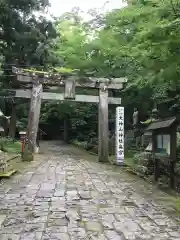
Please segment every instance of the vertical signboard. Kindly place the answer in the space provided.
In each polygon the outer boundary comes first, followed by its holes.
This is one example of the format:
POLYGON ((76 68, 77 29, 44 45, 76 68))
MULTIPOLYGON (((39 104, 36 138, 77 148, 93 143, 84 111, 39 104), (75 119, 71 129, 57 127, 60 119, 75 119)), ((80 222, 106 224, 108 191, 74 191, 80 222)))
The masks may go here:
POLYGON ((117 163, 119 164, 123 164, 124 160, 124 107, 117 107, 116 110, 116 155, 117 163))

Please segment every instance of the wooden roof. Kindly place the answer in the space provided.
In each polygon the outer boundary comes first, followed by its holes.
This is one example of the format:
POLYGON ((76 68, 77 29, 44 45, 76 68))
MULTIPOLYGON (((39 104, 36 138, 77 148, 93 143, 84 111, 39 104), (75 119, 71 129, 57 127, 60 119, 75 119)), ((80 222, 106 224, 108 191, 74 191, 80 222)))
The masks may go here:
POLYGON ((146 131, 150 131, 158 129, 167 128, 171 127, 176 121, 176 117, 172 117, 174 118, 164 119, 166 120, 161 120, 151 123, 146 129, 146 131))

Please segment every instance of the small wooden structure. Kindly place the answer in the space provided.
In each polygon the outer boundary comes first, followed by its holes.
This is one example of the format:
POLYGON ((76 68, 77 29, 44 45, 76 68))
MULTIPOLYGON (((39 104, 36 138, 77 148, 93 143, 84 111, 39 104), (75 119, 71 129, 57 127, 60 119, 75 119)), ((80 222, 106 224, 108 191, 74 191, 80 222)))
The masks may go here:
MULTIPOLYGON (((108 161, 108 104, 112 104, 121 105, 121 98, 108 97, 108 91, 115 89, 122 90, 127 80, 126 78, 115 78, 111 79, 103 78, 81 77, 75 75, 65 74, 52 74, 32 72, 14 67, 13 66, 12 70, 17 76, 17 80, 24 85, 23 89, 19 89, 15 90, 15 97, 20 98, 30 98, 31 102, 29 114, 27 137, 28 139, 28 148, 31 153, 35 152, 36 146, 36 140, 38 128, 40 112, 41 104, 41 100, 47 100, 70 101, 84 102, 93 103, 98 103, 99 107, 99 146, 98 150, 99 154, 99 161, 106 162, 108 161), (76 95, 76 88, 85 88, 98 89, 99 93, 99 96, 85 95, 76 95), (64 93, 59 93, 43 92, 43 86, 45 87, 60 86, 64 87, 64 93)), ((67 121, 65 121, 64 131, 64 138, 67 139, 67 121)))
POLYGON ((155 181, 157 181, 159 177, 160 173, 160 161, 162 161, 169 165, 170 175, 170 185, 173 189, 174 187, 174 168, 176 160, 176 145, 177 125, 177 121, 175 117, 172 118, 163 120, 161 120, 157 121, 150 124, 146 130, 147 131, 151 131, 152 133, 152 151, 154 159, 154 167, 155 165, 154 173, 155 181))

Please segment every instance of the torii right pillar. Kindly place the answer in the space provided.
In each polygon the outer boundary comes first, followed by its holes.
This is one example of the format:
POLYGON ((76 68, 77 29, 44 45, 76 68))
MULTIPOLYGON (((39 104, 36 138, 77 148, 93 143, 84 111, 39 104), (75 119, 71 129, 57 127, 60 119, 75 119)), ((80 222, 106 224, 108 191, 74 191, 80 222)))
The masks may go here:
POLYGON ((108 118, 108 89, 106 88, 100 88, 99 91, 99 107, 98 126, 99 124, 98 133, 98 158, 99 162, 108 162, 109 160, 109 150, 108 152, 109 146, 109 141, 108 118))

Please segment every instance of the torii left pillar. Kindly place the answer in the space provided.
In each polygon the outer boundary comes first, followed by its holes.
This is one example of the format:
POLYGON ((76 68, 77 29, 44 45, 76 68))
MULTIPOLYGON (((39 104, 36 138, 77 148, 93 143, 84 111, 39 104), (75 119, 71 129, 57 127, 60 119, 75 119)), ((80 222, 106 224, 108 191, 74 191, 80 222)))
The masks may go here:
MULTIPOLYGON (((33 160, 34 153, 36 152, 36 143, 38 128, 40 115, 41 103, 41 95, 43 91, 43 89, 42 85, 37 78, 35 79, 33 79, 33 86, 31 94, 31 101, 29 115, 28 119, 28 123, 27 140, 28 140, 27 145, 28 155, 27 160, 33 160)), ((26 156, 23 157, 26 158, 26 156)), ((25 158, 24 160, 26 160, 25 158)))

